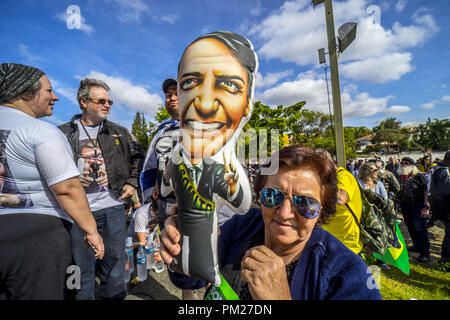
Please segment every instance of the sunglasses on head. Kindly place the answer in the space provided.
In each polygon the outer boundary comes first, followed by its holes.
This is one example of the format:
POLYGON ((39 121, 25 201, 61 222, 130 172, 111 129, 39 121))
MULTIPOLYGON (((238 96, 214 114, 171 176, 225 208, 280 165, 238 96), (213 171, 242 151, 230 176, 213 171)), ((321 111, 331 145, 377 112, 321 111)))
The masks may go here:
MULTIPOLYGON (((304 217, 308 219, 312 219, 316 218, 319 214, 320 210, 320 203, 315 199, 307 196, 297 195, 292 195, 292 205, 295 211, 304 217)), ((264 188, 261 192, 260 200, 262 205, 268 208, 275 208, 281 205, 284 200, 285 200, 286 196, 283 192, 277 189, 271 188, 264 188)))

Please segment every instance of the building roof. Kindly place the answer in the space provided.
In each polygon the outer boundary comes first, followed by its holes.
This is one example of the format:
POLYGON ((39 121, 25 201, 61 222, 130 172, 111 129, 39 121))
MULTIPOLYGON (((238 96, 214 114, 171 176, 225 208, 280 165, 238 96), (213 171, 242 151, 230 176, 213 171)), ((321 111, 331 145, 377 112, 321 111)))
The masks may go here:
POLYGON ((356 141, 371 140, 373 140, 374 136, 375 138, 375 133, 372 133, 368 135, 357 139, 354 140, 356 141))

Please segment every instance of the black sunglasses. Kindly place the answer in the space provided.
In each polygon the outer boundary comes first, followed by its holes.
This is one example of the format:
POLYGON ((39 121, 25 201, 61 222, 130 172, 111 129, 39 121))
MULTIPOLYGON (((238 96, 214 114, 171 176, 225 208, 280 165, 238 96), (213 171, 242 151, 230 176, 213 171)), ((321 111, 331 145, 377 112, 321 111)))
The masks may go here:
MULTIPOLYGON (((320 210, 320 203, 315 199, 311 197, 299 195, 293 195, 292 199, 292 203, 293 207, 299 214, 308 219, 312 219, 316 218, 319 214, 320 210)), ((276 189, 270 188, 264 188, 261 192, 260 201, 262 205, 268 208, 275 208, 281 205, 284 200, 285 200, 286 196, 282 191, 276 189)))
POLYGON ((112 100, 100 99, 99 98, 96 102, 94 99, 89 98, 89 100, 97 104, 105 105, 107 101, 111 107, 113 105, 113 101, 112 100))

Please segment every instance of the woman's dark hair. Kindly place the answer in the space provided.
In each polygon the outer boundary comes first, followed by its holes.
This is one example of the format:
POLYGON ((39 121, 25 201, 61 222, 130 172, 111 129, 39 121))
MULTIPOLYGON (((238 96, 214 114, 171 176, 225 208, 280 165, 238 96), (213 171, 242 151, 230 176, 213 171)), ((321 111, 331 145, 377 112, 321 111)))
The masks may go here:
POLYGON ((245 70, 247 74, 248 82, 248 91, 247 98, 250 98, 254 81, 255 73, 257 69, 257 57, 252 45, 250 41, 244 37, 238 34, 232 32, 226 31, 216 31, 201 36, 196 39, 190 44, 186 48, 178 65, 178 70, 180 69, 181 61, 187 49, 194 43, 198 41, 203 39, 212 38, 217 40, 226 45, 227 47, 233 54, 241 64, 245 70))
MULTIPOLYGON (((317 174, 320 180, 321 188, 321 216, 316 226, 319 226, 327 221, 336 212, 337 194, 337 181, 334 164, 330 161, 324 153, 313 150, 309 148, 305 148, 298 146, 290 146, 284 148, 270 158, 266 163, 262 164, 262 167, 270 167, 272 161, 279 161, 279 170, 283 170, 310 169, 317 174)), ((258 196, 268 180, 268 175, 261 175, 260 170, 254 184, 254 191, 258 196)))

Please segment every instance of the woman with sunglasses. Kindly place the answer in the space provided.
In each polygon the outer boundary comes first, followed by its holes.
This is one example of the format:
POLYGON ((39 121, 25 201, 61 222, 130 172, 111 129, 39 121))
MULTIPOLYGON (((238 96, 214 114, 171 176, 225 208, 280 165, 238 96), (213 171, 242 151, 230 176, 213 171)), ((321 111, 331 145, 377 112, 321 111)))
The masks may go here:
MULTIPOLYGON (((280 300, 317 299, 382 299, 364 261, 331 235, 319 227, 334 213, 336 206, 337 183, 333 164, 322 154, 306 148, 292 146, 283 149, 272 157, 263 167, 271 167, 274 161, 278 161, 279 169, 274 175, 257 175, 255 182, 255 191, 260 197, 261 208, 252 208, 246 215, 236 215, 221 226, 218 244, 221 274, 241 300, 259 299, 280 300)), ((161 248, 163 258, 168 265, 173 261, 173 257, 180 253, 179 241, 181 236, 176 225, 176 217, 171 217, 166 222, 165 230, 162 235, 161 248)), ((177 273, 168 272, 172 282, 178 287, 186 289, 197 289, 206 285, 203 281, 177 273)))
POLYGON ((389 197, 388 196, 386 190, 383 184, 379 179, 379 173, 380 171, 375 164, 375 163, 369 162, 363 165, 360 170, 357 178, 359 183, 364 189, 368 189, 372 191, 385 198, 389 197))

